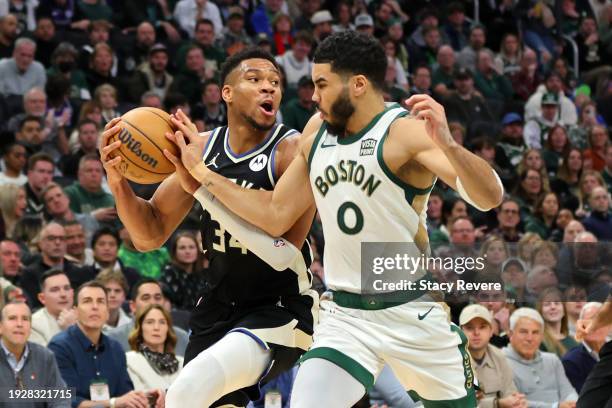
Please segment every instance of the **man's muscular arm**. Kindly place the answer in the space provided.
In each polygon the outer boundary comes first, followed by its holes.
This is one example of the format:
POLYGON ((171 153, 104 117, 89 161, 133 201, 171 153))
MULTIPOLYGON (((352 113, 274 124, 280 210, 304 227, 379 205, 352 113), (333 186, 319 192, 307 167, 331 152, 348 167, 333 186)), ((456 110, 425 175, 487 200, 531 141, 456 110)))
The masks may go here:
POLYGON ((129 232, 136 248, 141 251, 146 251, 158 248, 167 240, 187 214, 193 205, 193 196, 184 190, 181 185, 181 181, 177 173, 173 174, 163 181, 154 194, 150 201, 137 197, 127 181, 116 168, 122 161, 121 155, 111 159, 109 154, 120 147, 120 141, 107 145, 109 139, 121 130, 120 118, 117 118, 108 123, 102 136, 102 141, 100 150, 101 156, 107 175, 109 187, 114 197, 119 217, 129 232))
POLYGON ((503 197, 503 187, 497 175, 487 162, 456 143, 450 134, 443 107, 429 96, 425 95, 416 95, 408 99, 408 105, 412 108, 411 112, 417 120, 408 118, 400 120, 392 131, 399 131, 404 135, 425 135, 413 137, 407 140, 408 148, 412 157, 439 177, 447 184, 459 192, 464 199, 479 209, 486 211, 499 205, 503 197))

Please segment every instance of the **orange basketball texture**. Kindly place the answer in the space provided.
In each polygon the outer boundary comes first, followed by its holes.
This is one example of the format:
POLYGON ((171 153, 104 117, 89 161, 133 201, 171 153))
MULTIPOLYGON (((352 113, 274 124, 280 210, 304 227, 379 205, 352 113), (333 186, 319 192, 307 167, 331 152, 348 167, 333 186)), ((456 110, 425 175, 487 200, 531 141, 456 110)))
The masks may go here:
POLYGON ((120 132, 108 140, 109 144, 119 139, 122 143, 120 149, 113 151, 113 156, 118 154, 123 157, 119 169, 125 178, 140 184, 151 184, 161 182, 175 171, 175 167, 163 154, 163 150, 167 149, 175 155, 180 156, 178 148, 164 136, 166 132, 175 132, 174 128, 167 113, 159 109, 147 107, 141 107, 130 110, 122 116, 119 123, 122 128, 120 132))

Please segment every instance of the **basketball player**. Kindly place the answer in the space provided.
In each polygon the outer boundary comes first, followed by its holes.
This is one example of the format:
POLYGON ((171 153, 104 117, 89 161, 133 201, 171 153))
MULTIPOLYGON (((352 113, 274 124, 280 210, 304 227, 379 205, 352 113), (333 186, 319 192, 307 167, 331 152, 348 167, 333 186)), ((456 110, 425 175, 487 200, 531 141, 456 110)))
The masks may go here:
MULTIPOLYGON (((318 299, 316 292, 310 290, 312 277, 308 268, 311 261, 310 248, 305 240, 314 216, 314 204, 303 213, 281 238, 274 238, 254 228, 216 203, 203 202, 202 239, 210 259, 206 290, 198 301, 190 320, 191 334, 185 356, 185 366, 166 395, 166 407, 244 407, 250 399, 259 399, 259 384, 292 367, 310 345, 318 299)), ((297 132, 275 122, 281 96, 279 69, 273 57, 265 51, 250 49, 234 55, 226 61, 221 73, 223 85, 222 95, 228 107, 228 125, 199 136, 194 142, 200 150, 200 160, 212 170, 247 188, 271 190, 298 152, 297 132)), ((102 149, 102 156, 120 217, 129 231, 138 250, 146 250, 163 245, 192 207, 194 190, 200 185, 181 167, 161 184, 149 202, 138 198, 116 169, 122 157, 110 159, 108 155, 121 146, 116 142, 102 149)), ((103 147, 120 128, 117 120, 111 122, 104 134, 103 147)), ((188 123, 190 132, 196 129, 180 110, 172 120, 176 123, 188 123)))
POLYGON ((386 106, 383 97, 386 57, 378 40, 348 30, 330 36, 321 43, 315 54, 312 78, 315 84, 313 99, 318 105, 323 123, 316 133, 302 137, 300 152, 272 191, 244 189, 218 174, 201 162, 202 149, 190 142, 198 136, 184 127, 175 134, 183 165, 202 185, 195 194, 219 201, 242 218, 272 235, 281 235, 315 202, 321 217, 326 245, 324 257, 326 283, 331 290, 323 299, 312 348, 303 356, 292 394, 292 408, 351 407, 369 389, 385 363, 389 365, 406 388, 416 392, 426 407, 476 407, 471 366, 465 347, 466 337, 457 326, 449 324, 443 307, 418 291, 403 294, 407 300, 390 302, 388 294, 362 296, 360 265, 362 242, 413 242, 425 251, 428 244, 425 225, 427 199, 437 176, 458 191, 465 200, 484 211, 500 204, 504 190, 496 174, 486 162, 457 144, 451 136, 442 106, 426 95, 414 95, 408 101, 412 115, 398 105, 386 106))

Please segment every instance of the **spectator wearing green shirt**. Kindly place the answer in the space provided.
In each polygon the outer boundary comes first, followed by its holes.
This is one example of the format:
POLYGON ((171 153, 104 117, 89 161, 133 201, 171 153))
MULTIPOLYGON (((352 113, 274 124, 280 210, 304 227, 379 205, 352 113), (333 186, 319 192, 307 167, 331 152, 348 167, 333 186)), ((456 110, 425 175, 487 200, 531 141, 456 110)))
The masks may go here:
POLYGON ((315 106, 312 100, 312 96, 314 92, 314 85, 311 78, 307 76, 304 76, 298 80, 297 98, 291 100, 281 109, 283 117, 283 123, 287 126, 301 132, 310 118, 315 112, 315 106))
POLYGON ((494 61, 492 51, 484 49, 477 52, 477 68, 474 80, 476 88, 479 90, 486 99, 492 99, 502 101, 510 99, 513 95, 512 84, 506 77, 499 74, 495 71, 496 67, 494 61))
POLYGON ((74 213, 89 214, 93 215, 101 224, 116 228, 120 225, 114 205, 114 197, 102 189, 102 182, 104 173, 102 164, 96 152, 84 155, 79 161, 77 177, 77 181, 65 188, 65 192, 70 200, 70 208, 74 213))
POLYGON ((156 279, 160 279, 162 268, 171 260, 167 248, 163 247, 147 252, 141 252, 136 249, 127 230, 124 227, 120 232, 122 243, 119 249, 118 257, 124 266, 136 269, 142 277, 156 279))

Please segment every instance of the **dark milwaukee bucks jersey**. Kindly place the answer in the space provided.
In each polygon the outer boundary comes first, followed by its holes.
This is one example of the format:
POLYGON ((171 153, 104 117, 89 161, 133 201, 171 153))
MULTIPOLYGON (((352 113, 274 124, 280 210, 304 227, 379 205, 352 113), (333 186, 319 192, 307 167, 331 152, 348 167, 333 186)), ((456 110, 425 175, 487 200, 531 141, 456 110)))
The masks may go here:
MULTIPOLYGON (((205 209, 201 217, 203 245, 210 260, 209 270, 206 277, 209 294, 220 301, 250 304, 265 300, 270 300, 282 296, 302 293, 310 288, 312 279, 310 270, 296 271, 289 269, 278 272, 250 251, 224 229, 205 209)), ((208 168, 245 188, 272 190, 278 177, 275 171, 275 151, 281 141, 297 132, 282 125, 275 125, 264 140, 256 147, 250 151, 239 155, 232 152, 229 143, 229 127, 221 127, 213 130, 204 152, 203 159, 208 168)), ((307 268, 312 263, 312 257, 309 245, 306 241, 301 249, 307 268)), ((280 240, 273 245, 284 245, 280 240)))

